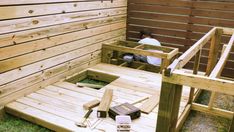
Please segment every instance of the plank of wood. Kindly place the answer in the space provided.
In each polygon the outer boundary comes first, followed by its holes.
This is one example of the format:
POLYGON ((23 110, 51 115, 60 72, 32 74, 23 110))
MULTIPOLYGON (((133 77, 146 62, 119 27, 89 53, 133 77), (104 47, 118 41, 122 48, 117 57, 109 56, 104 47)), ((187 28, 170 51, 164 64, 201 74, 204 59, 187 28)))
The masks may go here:
POLYGON ((159 95, 154 95, 150 97, 147 101, 142 104, 142 106, 140 106, 141 113, 142 112, 148 114, 159 104, 159 95))
POLYGON ((67 24, 63 26, 62 25, 48 28, 37 29, 35 32, 30 30, 31 31, 25 31, 8 35, 8 37, 7 38, 5 34, 1 36, 0 37, 0 45, 4 46, 8 43, 11 43, 6 47, 0 48, 0 55, 1 55, 0 59, 5 59, 13 57, 43 49, 47 49, 47 48, 59 45, 72 41, 78 40, 89 36, 93 36, 98 34, 105 33, 105 32, 104 28, 103 31, 99 30, 98 29, 102 27, 103 26, 124 21, 124 19, 118 16, 117 17, 105 18, 98 19, 86 21, 83 21, 70 24, 67 24), (79 36, 73 37, 72 36, 76 34, 80 34, 79 36), (26 35, 30 36, 29 38, 27 37, 23 37, 26 35), (70 38, 69 38, 65 36, 70 35, 70 38), (96 30, 95 32, 90 31, 92 30, 96 30), (72 29, 67 27, 73 27, 72 29), (41 43, 47 43, 43 45, 41 43), (18 34, 21 33, 22 35, 18 34), (12 39, 13 36, 13 41, 12 39))
POLYGON ((20 103, 14 102, 9 104, 8 104, 5 109, 6 109, 6 112, 24 119, 34 123, 36 123, 40 125, 55 131, 62 131, 66 132, 73 131, 82 131, 82 129, 80 129, 77 127, 76 127, 74 122, 58 116, 56 116, 53 114, 48 113, 34 108, 20 103))
POLYGON ((218 55, 219 51, 218 53, 221 43, 221 39, 223 32, 223 30, 221 29, 216 29, 215 34, 212 38, 211 41, 210 49, 208 58, 208 62, 206 71, 206 75, 210 75, 211 71, 212 73, 214 66, 215 68, 216 63, 218 60, 218 55))
MULTIPOLYGON (((103 39, 99 35, 90 39, 92 40, 88 39, 83 40, 66 44, 65 45, 52 48, 48 49, 46 52, 44 51, 39 51, 35 52, 25 55, 17 57, 7 60, 0 62, 0 65, 3 66, 0 70, 3 72, 3 71, 8 70, 21 66, 20 70, 18 69, 12 70, 8 72, 1 74, 0 83, 0 85, 7 83, 14 80, 31 74, 57 65, 76 58, 86 54, 94 52, 101 49, 101 45, 103 41, 111 41, 111 40, 105 40, 98 42, 94 44, 92 43, 96 37, 98 39, 103 39), (65 53, 62 51, 67 46, 71 47, 66 50, 69 51, 65 53), (37 56, 41 56, 37 59, 33 59, 33 55, 37 56), (81 45, 77 45, 77 42, 81 43, 85 42, 86 44, 81 45), (24 65, 31 62, 34 63, 26 66, 23 66, 24 65), (56 53, 49 53, 49 51, 54 52, 56 53), (45 53, 42 57, 41 54, 43 53, 45 53), (59 47, 63 49, 58 50, 59 47), (13 75, 13 74, 18 76, 12 76, 10 75, 13 75), (40 62, 35 62, 37 60, 40 62), (3 67, 5 66, 10 66, 8 67, 3 67), (48 58, 48 57, 52 57, 53 58, 48 58), (9 76, 10 76, 12 77, 10 79, 9 76), (88 43, 86 42, 89 41, 88 43), (85 46, 83 47, 80 46, 85 46), (11 66, 9 65, 12 64, 11 66)), ((118 32, 118 31, 113 34, 112 33, 108 34, 106 34, 107 39, 109 37, 113 37, 122 31, 118 32), (113 36, 109 36, 110 35, 115 35, 113 36)), ((112 40, 113 42, 113 40, 117 38, 112 38, 112 40)), ((121 34, 124 33, 123 31, 121 34)))
POLYGON ((191 108, 191 104, 188 104, 185 108, 183 112, 180 116, 177 122, 176 128, 176 132, 179 132, 187 118, 190 112, 191 108))
POLYGON ((5 34, 5 36, 1 35, 0 39, 1 38, 7 38, 12 37, 14 34, 16 38, 3 40, 5 43, 0 42, 0 47, 4 46, 8 46, 14 44, 11 42, 15 41, 17 43, 23 42, 31 40, 45 37, 45 33, 48 33, 48 36, 50 36, 58 34, 64 31, 65 32, 69 31, 73 31, 79 27, 78 25, 85 22, 81 22, 84 21, 90 23, 87 25, 83 25, 83 28, 88 27, 92 27, 91 23, 93 23, 93 19, 97 19, 100 22, 101 19, 106 19, 113 20, 121 15, 124 19, 125 17, 122 16, 126 15, 126 7, 121 7, 123 8, 109 9, 98 10, 92 11, 94 10, 88 11, 71 13, 42 16, 17 19, 17 20, 14 19, 2 21, 0 23, 1 30, 0 28, 0 34, 5 34), (25 35, 25 34, 29 34, 33 36, 33 39, 29 36, 21 37, 25 35), (70 29, 66 28, 71 26, 75 28, 70 29), (36 32, 40 33, 41 34, 36 34, 36 32), (37 29, 32 29, 32 28, 36 28, 37 29), (57 27, 61 27, 61 29, 59 28, 57 27), (48 31, 46 32, 46 30, 50 30, 48 31), (118 16, 113 16, 116 15, 118 16), (105 18, 100 18, 103 17, 105 18))
POLYGON ((88 2, 82 2, 64 3, 45 4, 33 5, 29 6, 25 5, 19 6, 6 6, 1 8, 0 11, 0 19, 10 19, 15 18, 28 17, 53 14, 61 13, 65 13, 79 11, 83 11, 88 9, 90 10, 99 9, 100 7, 105 8, 112 8, 121 6, 125 6, 127 5, 127 1, 125 0, 115 0, 113 3, 109 1, 102 1, 104 2, 98 1, 92 1, 92 3, 88 2), (12 11, 12 10, 16 12, 18 13, 8 13, 12 11))
POLYGON ((113 90, 111 89, 106 89, 105 92, 106 93, 104 93, 99 106, 97 112, 97 117, 100 118, 105 118, 107 117, 107 113, 109 109, 112 99, 113 94, 113 90))
POLYGON ((72 69, 68 69, 63 72, 56 75, 52 77, 48 78, 45 80, 40 81, 35 83, 36 82, 31 83, 29 86, 25 87, 23 87, 19 90, 13 91, 15 92, 11 92, 6 96, 2 97, 0 101, 0 105, 5 105, 5 104, 10 102, 16 99, 25 95, 33 92, 46 86, 56 82, 59 80, 67 78, 65 77, 67 76, 71 76, 73 74, 83 70, 89 67, 96 65, 98 63, 100 63, 100 59, 92 61, 89 63, 82 64, 72 69))
POLYGON ((100 101, 96 99, 91 101, 90 101, 84 104, 83 103, 83 108, 87 110, 91 109, 99 105, 100 103, 100 101))
MULTIPOLYGON (((39 1, 31 0, 16 0, 18 1, 12 0, 1 0, 0 3, 0 5, 5 5, 3 6, 10 5, 15 5, 30 4, 37 4, 52 3, 58 3, 65 2, 64 0, 55 0, 57 1, 53 0, 43 0, 39 1)), ((66 2, 74 2, 83 1, 87 1, 87 2, 90 0, 67 0, 66 2)), ((104 1, 106 0, 102 0, 104 1)))
MULTIPOLYGON (((71 42, 70 42, 60 45, 44 50, 40 50, 35 52, 20 56, 2 61, 1 61, 0 65, 2 65, 0 71, 2 72, 6 71, 25 65, 38 61, 55 56, 61 54, 63 54, 76 49, 92 44, 92 42, 88 42, 86 41, 92 39, 92 40, 96 39, 92 37, 90 38, 86 38, 79 41, 80 40, 76 40, 82 43, 82 44, 77 45, 77 41, 71 42), (11 64, 11 65, 9 64, 10 62, 11 64), (36 60, 35 58, 36 56, 36 60)), ((97 28, 97 32, 95 32, 88 30, 93 33, 87 34, 82 37, 87 37, 90 35, 98 35, 95 37, 99 37, 101 36, 96 34, 98 33, 102 33, 115 30, 116 28, 117 30, 125 27, 125 23, 123 22, 119 23, 117 23, 109 25, 107 25, 97 28)), ((78 32, 74 33, 67 34, 63 35, 63 40, 66 41, 65 38, 69 39, 80 36, 79 30, 78 32)), ((45 43, 51 42, 49 43, 54 43, 58 42, 59 43, 62 42, 61 38, 57 36, 53 41, 49 40, 46 41, 45 43)), ((106 40, 107 39, 102 37, 101 39, 104 40, 106 40)), ((98 41, 100 42, 102 40, 98 41)))
POLYGON ((221 79, 214 78, 210 78, 205 76, 198 75, 194 75, 183 72, 180 70, 177 70, 173 71, 173 76, 169 77, 165 77, 164 75, 163 79, 164 81, 177 84, 184 85, 192 87, 197 87, 195 88, 203 89, 216 92, 222 93, 230 95, 234 95, 233 86, 234 86, 234 82, 232 81, 221 79))
POLYGON ((213 115, 218 116, 224 117, 230 119, 232 119, 234 114, 234 112, 233 112, 226 110, 217 108, 213 108, 209 109, 208 106, 196 103, 193 103, 192 106, 192 110, 194 110, 202 112, 213 115))
POLYGON ((182 90, 182 85, 173 84, 165 82, 163 82, 162 85, 162 87, 160 95, 159 109, 157 121, 157 132, 171 132, 176 130, 176 127, 179 110, 180 103, 182 90))
MULTIPOLYGON (((61 65, 59 65, 56 67, 52 67, 45 70, 44 71, 43 73, 41 72, 34 74, 31 75, 24 78, 20 78, 19 80, 15 81, 12 82, 2 86, 0 86, 0 91, 2 91, 0 95, 0 98, 6 96, 11 93, 15 91, 20 90, 23 88, 27 87, 31 85, 39 82, 43 80, 43 78, 41 77, 49 78, 53 76, 53 74, 47 74, 52 72, 55 73, 52 71, 56 71, 55 69, 59 67, 67 67, 65 62, 65 64, 61 65)), ((79 66, 75 63, 80 63, 82 65, 86 63, 85 61, 90 60, 88 61, 93 61, 101 57, 99 56, 95 56, 100 53, 100 51, 98 52, 93 54, 93 56, 88 54, 88 55, 83 56, 73 60, 69 61, 72 67, 79 66), (94 59, 91 59, 92 58, 94 59)), ((52 59, 51 62, 53 62, 52 59)))

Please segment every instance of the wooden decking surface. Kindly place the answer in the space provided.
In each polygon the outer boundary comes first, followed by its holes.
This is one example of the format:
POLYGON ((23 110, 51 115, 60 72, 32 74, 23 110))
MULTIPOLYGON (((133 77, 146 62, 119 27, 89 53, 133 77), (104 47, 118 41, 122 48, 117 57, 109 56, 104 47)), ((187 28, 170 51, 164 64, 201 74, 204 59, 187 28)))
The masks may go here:
MULTIPOLYGON (((74 84, 66 82, 59 82, 52 85, 46 87, 19 99, 6 105, 6 110, 7 112, 35 123, 56 131, 110 131, 116 130, 115 121, 110 118, 103 119, 97 120, 95 108, 89 119, 92 125, 96 122, 96 127, 80 128, 75 125, 75 122, 78 122, 84 115, 87 111, 83 109, 82 105, 85 103, 94 99, 101 99, 102 96, 106 88, 110 88, 114 89, 114 96, 111 105, 114 106, 123 103, 127 102, 132 103, 136 101, 145 97, 149 97, 154 94, 160 96, 161 75, 156 73, 152 73, 144 71, 121 67, 108 64, 99 64, 87 70, 91 70, 110 74, 115 75, 120 77, 100 90, 96 90, 91 88, 86 87, 80 88, 74 84)), ((151 132, 155 131, 156 122, 158 106, 149 114, 143 114, 139 119, 132 121, 132 131, 142 132, 143 131, 151 132)), ((183 96, 181 102, 180 113, 183 111, 187 101, 189 93, 189 89, 183 89, 183 96)), ((139 103, 134 106, 141 106, 141 103, 139 103)))

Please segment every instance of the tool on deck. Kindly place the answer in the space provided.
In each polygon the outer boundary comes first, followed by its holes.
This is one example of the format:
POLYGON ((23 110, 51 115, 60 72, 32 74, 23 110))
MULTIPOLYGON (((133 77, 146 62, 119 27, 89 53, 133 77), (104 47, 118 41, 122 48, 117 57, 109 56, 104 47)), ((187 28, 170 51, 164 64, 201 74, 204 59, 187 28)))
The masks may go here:
POLYGON ((85 115, 80 122, 78 122, 75 124, 79 127, 86 128, 87 126, 87 124, 85 124, 87 120, 87 119, 93 111, 91 108, 85 115))
POLYGON ((110 117, 115 120, 116 116, 119 115, 129 115, 133 121, 134 118, 135 119, 139 118, 141 116, 141 112, 139 108, 136 107, 131 104, 127 103, 126 103, 116 106, 110 108, 109 111, 109 117, 110 117))

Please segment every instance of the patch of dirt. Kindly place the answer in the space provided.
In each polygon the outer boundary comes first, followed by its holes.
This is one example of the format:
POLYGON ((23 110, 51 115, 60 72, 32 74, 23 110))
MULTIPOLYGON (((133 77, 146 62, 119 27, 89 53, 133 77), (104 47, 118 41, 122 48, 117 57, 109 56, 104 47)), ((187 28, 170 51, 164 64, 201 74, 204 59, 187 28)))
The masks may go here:
MULTIPOLYGON (((192 111, 189 115, 184 125, 181 130, 183 132, 228 132, 230 126, 231 120, 224 118, 216 116, 212 116, 204 113, 192 111)), ((217 95, 214 102, 214 107, 220 108, 232 111, 234 111, 234 96, 232 96, 221 94, 217 94, 217 95)), ((208 91, 203 91, 196 102, 198 103, 207 105, 208 104, 211 93, 208 91)))

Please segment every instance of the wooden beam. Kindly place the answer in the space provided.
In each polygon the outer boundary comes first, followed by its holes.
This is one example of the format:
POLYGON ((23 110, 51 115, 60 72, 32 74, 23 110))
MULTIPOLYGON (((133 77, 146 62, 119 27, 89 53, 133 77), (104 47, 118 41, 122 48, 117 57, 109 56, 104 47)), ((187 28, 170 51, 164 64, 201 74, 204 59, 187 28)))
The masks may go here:
POLYGON ((215 78, 210 78, 206 76, 198 75, 196 75, 190 74, 180 70, 174 70, 172 73, 171 77, 169 77, 163 76, 163 80, 166 82, 167 82, 180 85, 184 85, 201 89, 217 92, 226 94, 230 95, 234 95, 234 82, 232 81, 215 78))
POLYGON ((157 95, 152 95, 147 101, 143 103, 140 107, 141 112, 148 114, 158 105, 159 100, 159 96, 157 95))
POLYGON ((150 56, 162 58, 167 58, 167 53, 154 52, 140 49, 136 49, 127 47, 114 45, 108 44, 103 44, 103 49, 113 50, 123 52, 129 53, 138 54, 146 56, 150 56))
POLYGON ((192 110, 194 110, 202 112, 213 115, 218 116, 224 117, 230 119, 232 119, 234 114, 233 112, 217 108, 213 108, 209 109, 208 106, 196 103, 192 103, 192 110))
POLYGON ((107 115, 107 113, 109 109, 112 99, 113 93, 113 89, 106 89, 104 94, 103 95, 103 96, 97 111, 97 117, 100 118, 105 118, 107 115))
POLYGON ((215 65, 218 60, 218 55, 221 42, 221 38, 223 33, 222 29, 217 29, 214 36, 212 37, 211 42, 209 54, 208 58, 208 62, 206 72, 207 75, 211 75, 210 74, 215 66, 215 65))
MULTIPOLYGON (((165 46, 159 46, 146 44, 142 44, 145 46, 141 46, 137 48, 147 49, 158 50, 168 53, 176 49, 177 49, 177 48, 165 46)), ((143 45, 137 42, 129 41, 121 41, 122 44, 127 46, 131 46, 130 45, 135 48, 140 45, 143 45)))
POLYGON ((159 106, 159 110, 158 114, 156 132, 174 132, 176 128, 177 121, 179 110, 180 103, 182 91, 182 85, 173 84, 169 83, 163 81, 161 90, 159 106))
POLYGON ((185 108, 183 112, 179 118, 177 122, 176 128, 176 132, 179 132, 183 125, 189 114, 191 110, 191 104, 188 104, 185 108))
POLYGON ((223 30, 223 34, 230 35, 232 35, 234 33, 234 29, 232 28, 222 27, 218 27, 218 28, 223 30))
MULTIPOLYGON (((222 74, 221 73, 223 70, 229 56, 234 42, 234 34, 233 34, 228 44, 223 52, 222 56, 221 57, 217 64, 211 73, 209 77, 214 78, 218 77, 222 74)), ((210 109, 212 108, 214 100, 216 96, 216 92, 212 92, 209 102, 208 107, 210 109)))
POLYGON ((91 109, 99 105, 100 103, 100 101, 96 99, 91 101, 90 101, 84 104, 83 103, 83 108, 87 110, 91 109))
POLYGON ((104 63, 110 63, 111 61, 112 54, 112 50, 108 49, 109 48, 102 47, 102 53, 101 62, 104 63))
POLYGON ((221 73, 226 63, 232 49, 233 43, 234 45, 234 34, 233 34, 227 46, 226 47, 226 48, 223 53, 217 64, 214 69, 210 75, 210 77, 214 78, 218 76, 220 76, 221 73))
POLYGON ((211 38, 211 37, 215 35, 215 32, 217 28, 214 28, 211 30, 204 36, 191 47, 182 55, 167 68, 171 70, 169 71, 173 71, 175 69, 179 68, 179 69, 184 67, 193 56, 200 50, 201 50, 201 49, 211 38))
MULTIPOLYGON (((201 50, 199 50, 197 54, 196 53, 195 58, 193 70, 193 74, 197 74, 199 69, 200 60, 201 56, 201 50)), ((188 103, 191 104, 194 98, 194 94, 195 88, 193 87, 191 87, 190 92, 188 103)))

